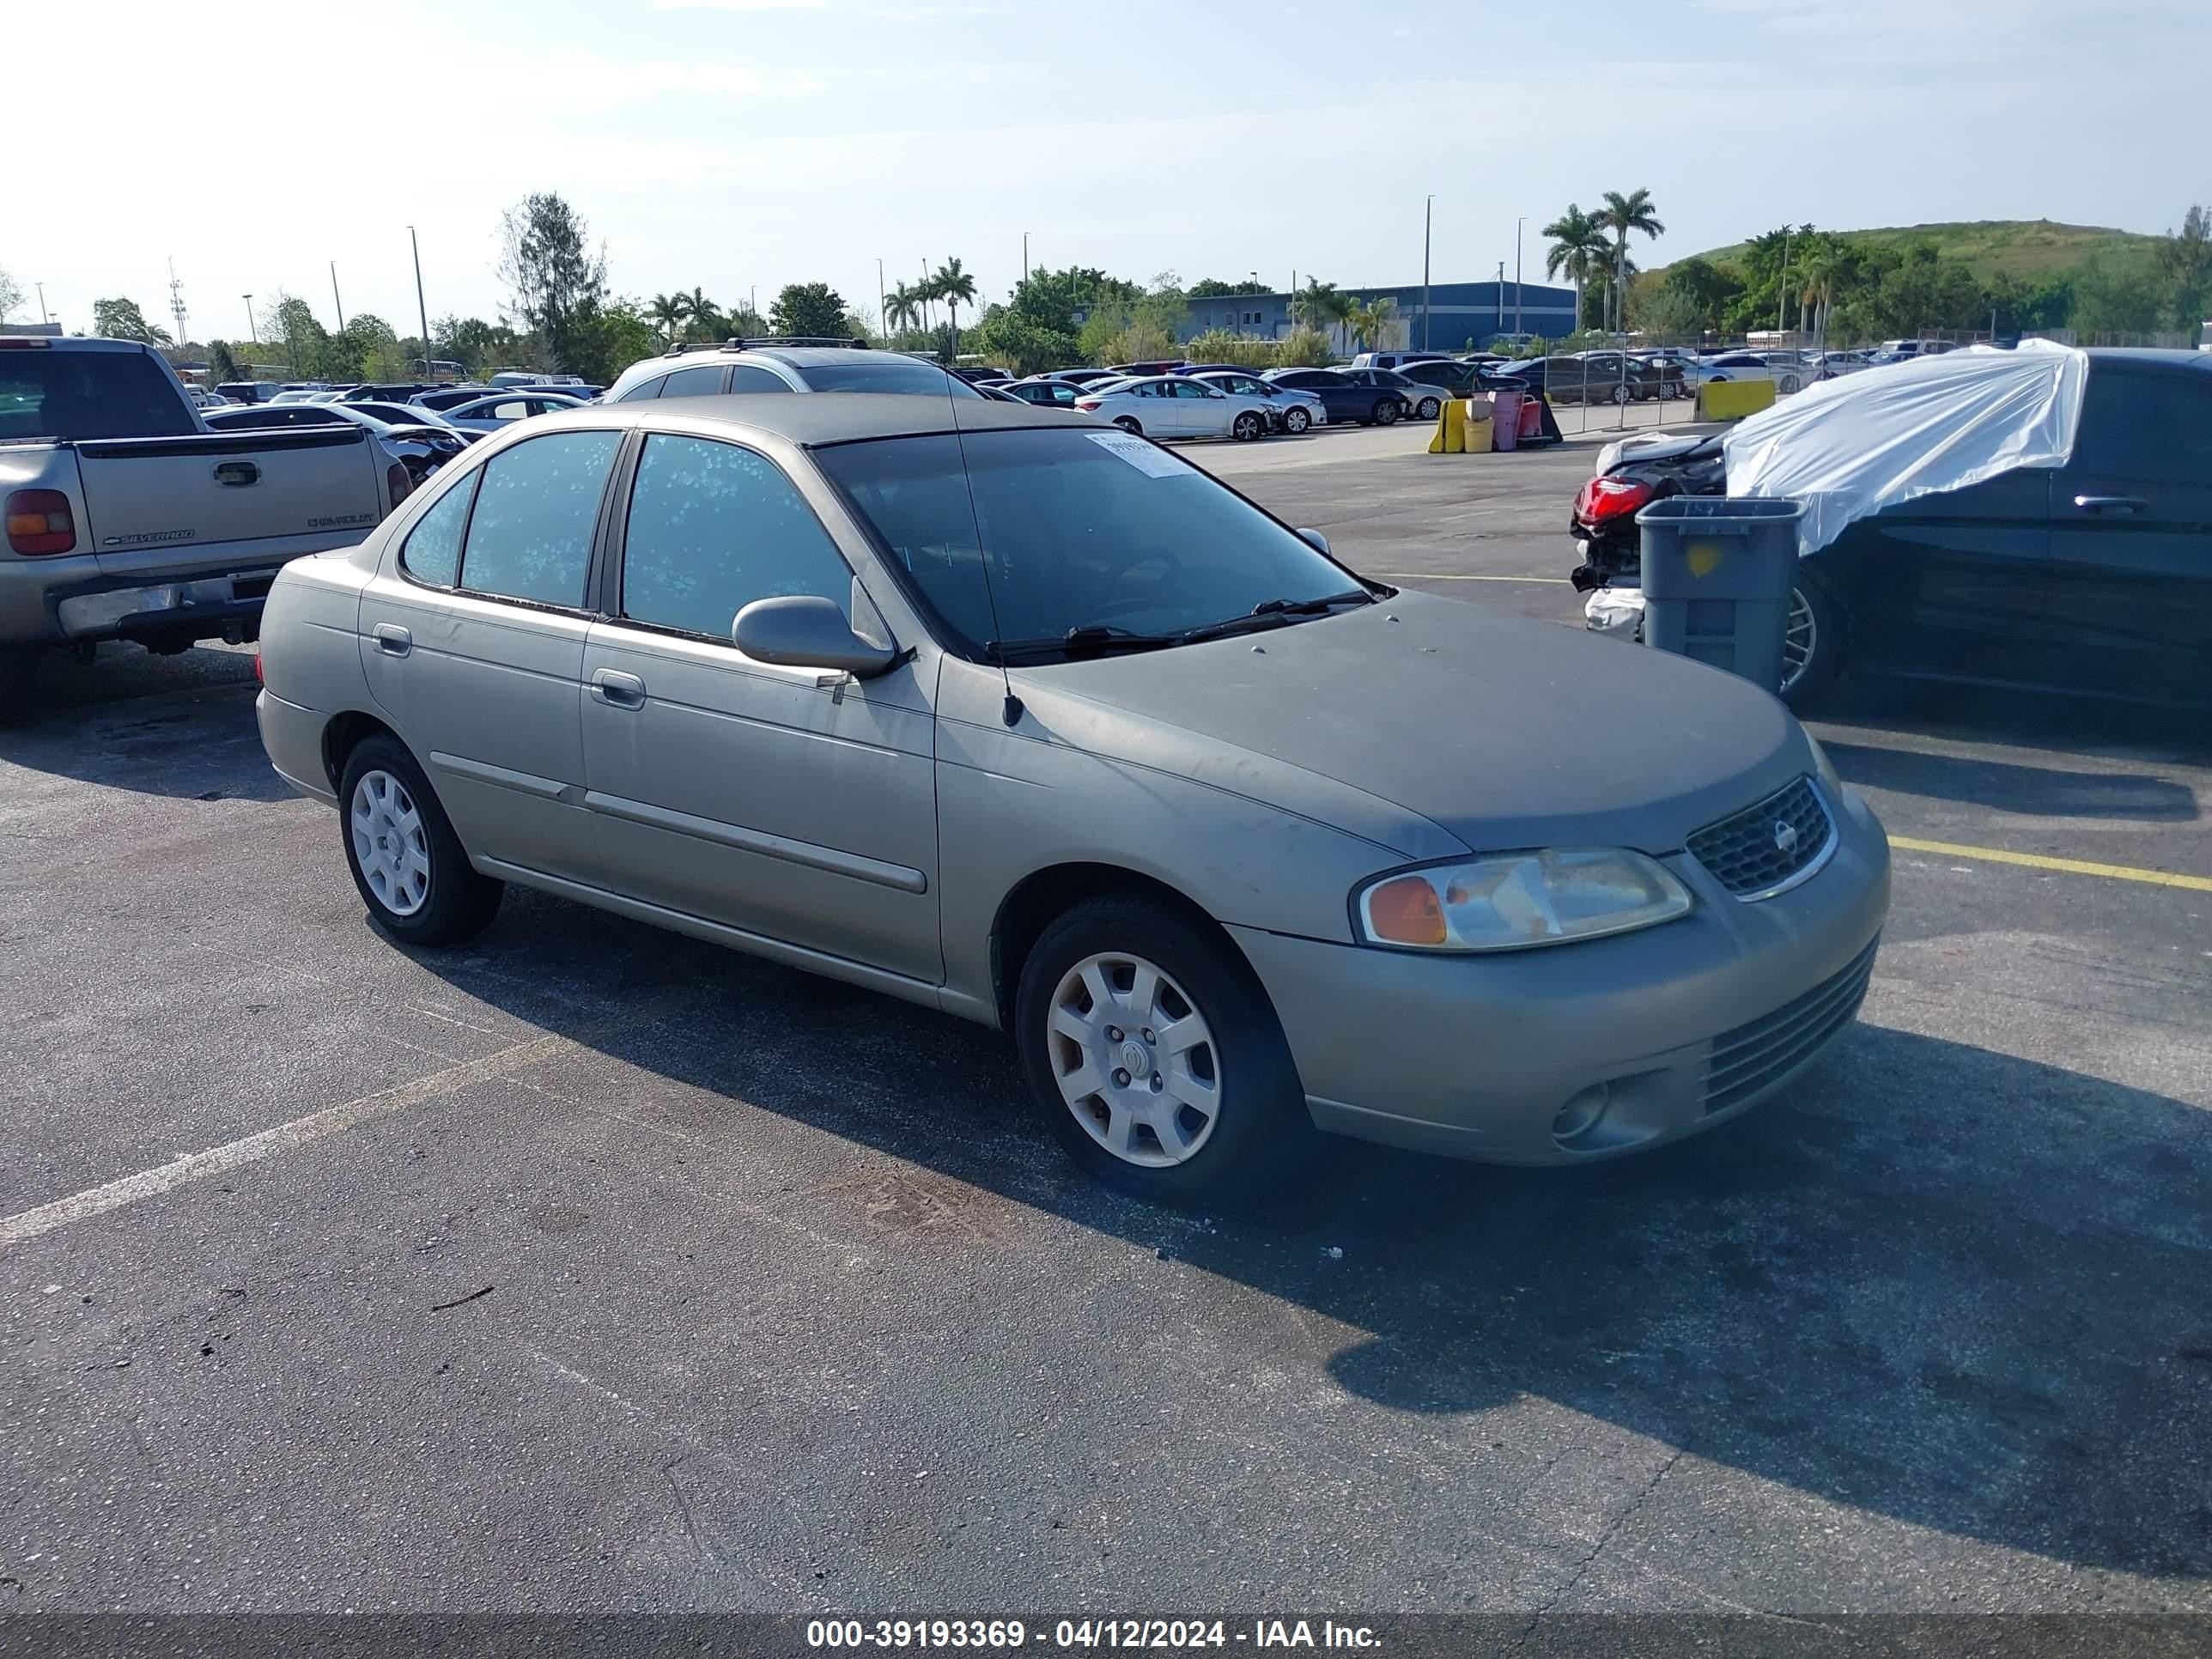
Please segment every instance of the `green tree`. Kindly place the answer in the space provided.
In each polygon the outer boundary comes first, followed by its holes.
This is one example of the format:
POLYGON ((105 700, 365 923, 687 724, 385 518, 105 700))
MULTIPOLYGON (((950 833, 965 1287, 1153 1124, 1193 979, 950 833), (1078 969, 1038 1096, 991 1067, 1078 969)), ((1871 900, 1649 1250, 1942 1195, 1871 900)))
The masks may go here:
POLYGON ((1311 277, 1293 301, 1293 316, 1299 326, 1323 333, 1333 328, 1340 329, 1347 323, 1358 301, 1333 283, 1326 283, 1311 277))
POLYGON ((1211 298, 1262 294, 1270 291, 1265 283, 1249 279, 1235 283, 1229 283, 1207 277, 1190 285, 1185 297, 1193 301, 1211 298))
POLYGON ((1575 312, 1578 328, 1584 319, 1584 299, 1590 283, 1601 272, 1608 247, 1603 229, 1593 217, 1571 203, 1566 210, 1540 232, 1553 240, 1546 251, 1546 275, 1555 279, 1564 272, 1571 280, 1576 294, 1575 312))
POLYGON ((24 291, 19 281, 4 269, 0 269, 0 322, 4 322, 22 302, 24 291))
POLYGON ((2203 204, 2193 204, 2186 210, 2180 232, 2169 234, 2156 249, 2155 264, 2171 290, 2170 313, 2173 327, 2187 333, 2191 343, 2196 343, 2204 323, 2212 318, 2212 224, 2203 204))
POLYGON ((2089 342, 2124 343, 2128 337, 2151 335, 2160 331, 2170 313, 2166 289, 2154 271, 2132 263, 2121 264, 2094 256, 2077 270, 2072 326, 2089 342))
POLYGON ((1665 226, 1658 220, 1649 189, 1640 188, 1626 194, 1609 191, 1603 193, 1604 205, 1590 216, 1595 226, 1613 237, 1611 262, 1612 281, 1608 283, 1616 330, 1624 314, 1626 280, 1631 270, 1627 251, 1630 234, 1638 233, 1653 240, 1664 234, 1665 226))
POLYGON ((1727 307, 1740 294, 1743 286, 1738 278, 1702 257, 1692 256, 1668 266, 1658 278, 1660 288, 1680 316, 1691 320, 1691 326, 1699 333, 1720 329, 1727 307))
POLYGON ((246 378, 237 357, 228 342, 218 339, 210 343, 209 348, 209 380, 211 385, 235 382, 246 378))
POLYGON ((502 216, 502 246, 497 272, 512 295, 514 313, 538 337, 557 368, 574 373, 570 360, 580 349, 579 327, 587 312, 595 312, 605 299, 605 258, 603 248, 595 253, 589 246, 587 224, 557 192, 536 192, 502 216))
POLYGON ((787 284, 776 297, 769 318, 770 333, 781 336, 829 337, 838 336, 842 329, 846 307, 842 298, 824 282, 787 284))
POLYGON ((591 384, 607 385, 634 363, 659 354, 663 346, 655 314, 635 301, 623 299, 605 302, 592 302, 579 313, 574 323, 570 372, 580 374, 591 384))
POLYGON ((1348 319, 1352 332, 1364 349, 1372 350, 1387 346, 1395 318, 1395 301, 1387 295, 1354 307, 1348 319))
POLYGON ((280 289, 261 310, 258 331, 264 344, 280 343, 294 377, 325 376, 328 335, 306 302, 280 289))
POLYGON ((912 329, 919 326, 921 319, 921 302, 915 289, 902 281, 884 296, 884 321, 887 331, 912 329))
POLYGON ((965 271, 959 258, 951 258, 932 275, 931 284, 934 297, 945 304, 957 350, 957 308, 963 304, 973 304, 976 296, 976 286, 972 274, 965 271))
POLYGON ((681 295, 655 294, 647 311, 665 346, 675 344, 689 313, 686 298, 681 295))
POLYGON ((990 306, 969 334, 969 349, 1019 375, 1069 365, 1078 350, 1075 337, 1070 332, 1046 326, 1008 306, 990 306))
POLYGON ((170 343, 170 335, 148 322, 137 301, 125 298, 95 300, 93 309, 93 332, 95 337, 160 345, 170 343))

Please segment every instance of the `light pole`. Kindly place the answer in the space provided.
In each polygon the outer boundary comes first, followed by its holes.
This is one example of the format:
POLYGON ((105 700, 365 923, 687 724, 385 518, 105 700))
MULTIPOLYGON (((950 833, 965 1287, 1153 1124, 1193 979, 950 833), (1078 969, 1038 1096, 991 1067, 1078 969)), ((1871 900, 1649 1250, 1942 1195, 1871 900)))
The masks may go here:
POLYGON ((43 283, 35 282, 33 287, 37 289, 40 301, 42 324, 50 324, 52 319, 47 311, 43 295, 43 283))
POLYGON ((1783 332, 1786 315, 1787 279, 1790 229, 1785 223, 1784 241, 1781 267, 1780 290, 1778 295, 1778 313, 1777 332, 1783 332))
POLYGON ((1421 347, 1425 350, 1430 347, 1430 316, 1431 234, 1432 221, 1433 194, 1430 193, 1425 200, 1424 268, 1421 347))
POLYGON ((345 326, 335 267, 335 261, 331 260, 330 265, 333 292, 334 308, 337 315, 338 332, 343 333, 345 326))
POLYGON ((253 296, 250 292, 242 295, 248 313, 250 342, 258 348, 258 334, 252 304, 253 296))
POLYGON ((1516 219, 1516 253, 1514 280, 1516 291, 1515 330, 1516 338, 1522 335, 1523 329, 1522 304, 1522 232, 1525 226, 1525 216, 1516 219))
POLYGON ((427 321, 427 307, 424 298, 419 257, 419 244, 415 226, 410 224, 409 228, 416 281, 418 293, 418 319, 420 323, 424 380, 430 378, 429 365, 430 337, 427 321))
POLYGON ((1022 261, 1023 281, 1025 284, 1028 280, 1030 268, 1030 264, 1029 245, 1030 233, 1024 229, 1023 233, 1023 258, 1022 261))
POLYGON ((884 261, 879 257, 877 261, 878 267, 878 284, 879 296, 878 323, 887 346, 890 339, 890 327, 887 314, 887 290, 884 276, 884 261))

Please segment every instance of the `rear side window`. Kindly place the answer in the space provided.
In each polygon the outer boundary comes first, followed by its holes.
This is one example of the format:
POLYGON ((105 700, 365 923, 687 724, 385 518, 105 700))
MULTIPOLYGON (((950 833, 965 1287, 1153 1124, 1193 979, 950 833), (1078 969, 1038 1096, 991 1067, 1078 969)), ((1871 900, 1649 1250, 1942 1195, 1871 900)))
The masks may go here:
POLYGON ((2174 374, 2117 372, 2093 361, 2085 392, 2071 468, 2075 471, 2124 477, 2196 483, 2212 472, 2212 375, 2194 371, 2174 374))
POLYGON ((0 440, 44 437, 67 440, 181 435, 199 430, 186 403, 154 360, 140 352, 55 349, 32 348, 0 352, 0 440))
POLYGON ((730 391, 734 393, 788 393, 792 389, 774 373, 753 365, 739 364, 732 367, 730 391))
POLYGON ((720 365, 707 365, 682 369, 670 374, 659 385, 659 396, 665 398, 713 395, 721 392, 726 368, 720 365))
POLYGON ((962 380, 933 365, 892 354, 884 354, 878 358, 863 362, 850 361, 804 365, 799 369, 802 379, 815 392, 860 392, 912 394, 981 399, 982 394, 962 380))
POLYGON ((476 481, 471 477, 447 490, 410 532, 401 551, 401 565, 408 575, 421 582, 448 589, 457 585, 463 536, 476 481))
POLYGON ((738 610, 757 599, 813 594, 832 599, 850 617, 852 572, 794 484, 775 463, 736 444, 657 433, 647 438, 640 459, 624 536, 622 613, 636 621, 726 640, 738 610))
POLYGON ((581 607, 590 552, 606 478, 621 436, 616 431, 555 433, 521 443, 495 457, 483 468, 462 562, 462 585, 473 592, 572 608, 581 607))

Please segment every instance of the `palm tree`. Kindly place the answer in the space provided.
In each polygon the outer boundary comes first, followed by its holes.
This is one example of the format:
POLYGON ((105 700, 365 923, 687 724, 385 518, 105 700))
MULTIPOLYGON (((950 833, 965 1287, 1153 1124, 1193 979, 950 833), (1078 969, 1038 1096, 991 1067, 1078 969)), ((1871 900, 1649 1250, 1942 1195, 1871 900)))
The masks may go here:
POLYGON ((1576 294, 1575 329, 1582 328, 1583 300, 1588 283, 1601 273, 1609 249, 1602 228, 1573 203, 1565 212, 1541 230, 1543 234, 1553 239, 1545 255, 1547 276, 1555 278, 1564 270, 1571 280, 1576 294))
POLYGON ((976 285, 972 274, 964 272, 960 258, 951 257, 932 276, 931 283, 935 296, 945 303, 957 349, 957 310, 960 304, 973 304, 976 298, 976 285))
POLYGON ((1628 238, 1635 231, 1654 239, 1665 233, 1665 225, 1657 220, 1649 189, 1640 188, 1626 195, 1615 191, 1604 192, 1604 205, 1590 218, 1600 229, 1612 234, 1614 276, 1611 301, 1615 315, 1613 325, 1617 330, 1624 325, 1628 238))
POLYGON ((1367 303, 1354 306, 1347 319, 1353 333, 1364 349, 1371 350, 1386 343, 1395 310, 1395 301, 1384 295, 1367 303))
POLYGON ((686 296, 656 294, 650 303, 648 314, 660 331, 665 344, 673 345, 690 312, 686 296))
POLYGON ((902 282, 894 287, 884 297, 884 319, 887 327, 896 330, 914 328, 919 325, 921 314, 921 299, 914 289, 902 282))
POLYGON ((1323 331, 1347 322, 1358 301, 1334 284, 1311 279, 1292 303, 1294 311, 1304 326, 1323 331))

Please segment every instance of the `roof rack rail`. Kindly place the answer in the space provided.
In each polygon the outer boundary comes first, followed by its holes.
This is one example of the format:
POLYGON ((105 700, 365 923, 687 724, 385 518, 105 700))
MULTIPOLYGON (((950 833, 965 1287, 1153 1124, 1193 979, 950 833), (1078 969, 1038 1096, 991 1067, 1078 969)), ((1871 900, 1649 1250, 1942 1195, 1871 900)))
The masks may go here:
POLYGON ((829 337, 772 336, 765 337, 730 337, 721 341, 675 344, 664 352, 663 356, 679 356, 691 352, 734 350, 766 347, 822 347, 871 349, 866 338, 850 337, 829 337))

